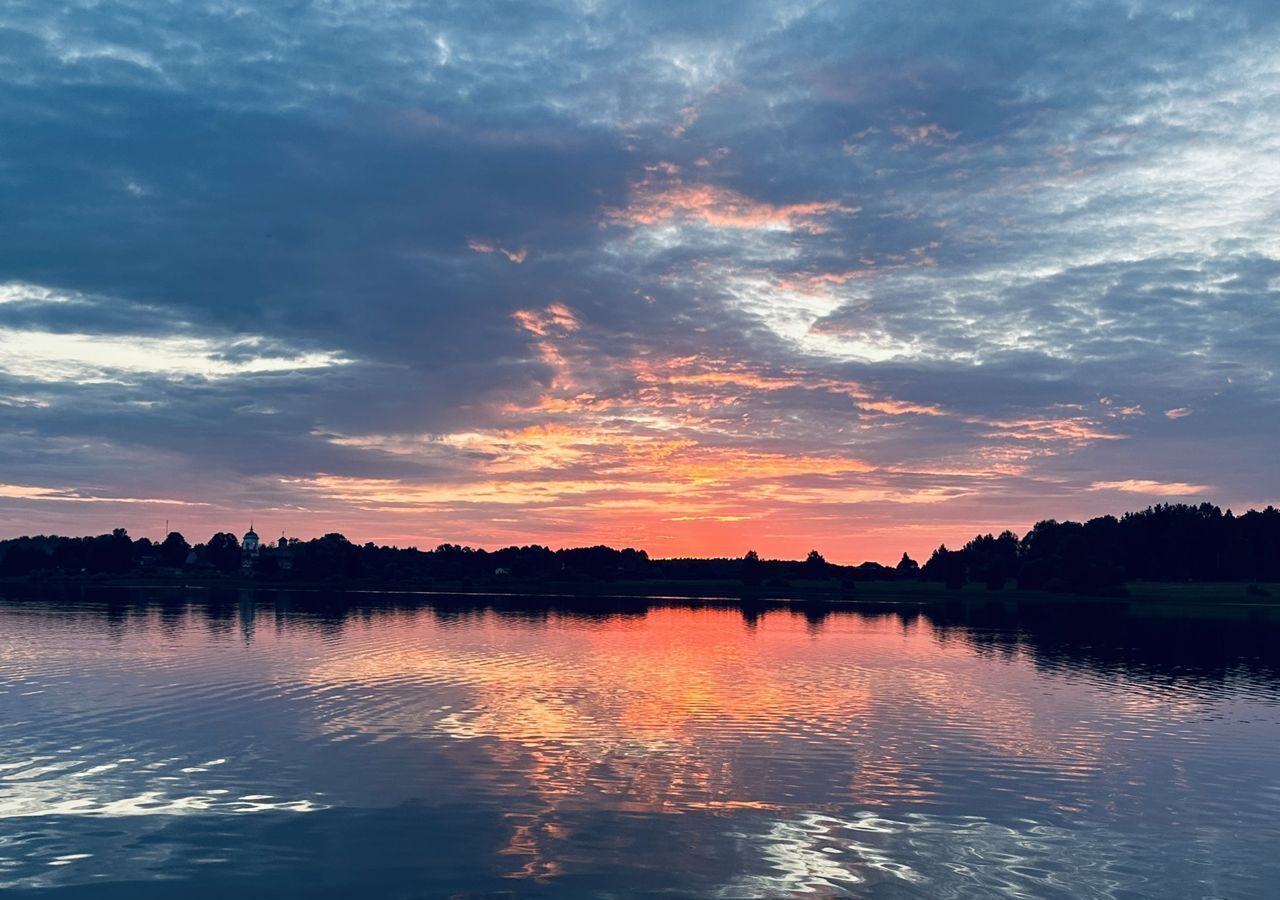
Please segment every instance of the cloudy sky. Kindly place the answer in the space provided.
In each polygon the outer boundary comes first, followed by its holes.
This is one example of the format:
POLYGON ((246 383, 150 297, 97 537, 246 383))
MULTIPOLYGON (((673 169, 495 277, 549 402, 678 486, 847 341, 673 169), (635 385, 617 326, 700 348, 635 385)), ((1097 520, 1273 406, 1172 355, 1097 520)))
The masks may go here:
POLYGON ((166 520, 196 540, 222 528, 307 537, 337 528, 356 541, 637 545, 655 554, 797 554, 816 546, 834 561, 893 560, 988 530, 1204 498, 1239 509, 1280 498, 1280 6, 1272 0, 1005 2, 428 2, 377 0, 253 3, 230 0, 7 0, 0 20, 0 533, 94 533, 117 525, 160 538, 166 520))

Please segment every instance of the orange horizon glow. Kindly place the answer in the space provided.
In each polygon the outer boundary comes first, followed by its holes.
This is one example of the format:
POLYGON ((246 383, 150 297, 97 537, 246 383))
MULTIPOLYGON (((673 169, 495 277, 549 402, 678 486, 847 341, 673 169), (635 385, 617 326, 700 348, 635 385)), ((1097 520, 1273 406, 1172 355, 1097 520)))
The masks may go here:
MULTIPOLYGON (((195 541, 254 517, 268 534, 317 535, 338 530, 355 540, 427 548, 446 542, 485 547, 536 544, 557 548, 603 544, 647 550, 652 558, 739 557, 751 549, 766 558, 799 559, 815 548, 834 563, 896 562, 904 551, 921 562, 939 545, 958 546, 980 532, 1027 531, 1039 518, 1101 515, 1100 501, 1163 500, 1205 494, 1210 485, 1137 478, 1067 482, 1037 475, 1036 466, 1092 445, 1125 441, 1124 422, 1143 411, 1102 398, 1094 409, 1075 403, 1024 416, 985 417, 927 400, 893 396, 877 386, 794 365, 773 367, 708 355, 662 355, 645 352, 599 359, 597 337, 582 314, 560 300, 514 312, 511 325, 526 338, 547 376, 522 395, 496 395, 483 411, 484 426, 438 434, 341 434, 315 430, 314 438, 373 460, 432 469, 431 476, 316 473, 271 477, 249 486, 252 491, 218 501, 177 497, 124 497, 77 488, 0 484, 0 497, 41 505, 54 523, 77 520, 49 513, 59 507, 96 522, 115 511, 114 525, 136 523, 146 507, 149 521, 140 533, 154 534, 165 517, 195 541), (917 435, 927 445, 931 428, 944 425, 968 435, 969 452, 914 453, 910 460, 882 452, 883 441, 917 435), (1063 497, 1053 508, 1032 508, 1018 486, 1033 478, 1040 492, 1063 497)), ((805 275, 812 283, 842 283, 855 273, 805 275)), ((497 246, 475 239, 471 249, 485 253, 497 246)))
POLYGON ((1212 503, 1225 512, 1280 505, 1280 316, 1280 88, 1278 4, 1038 4, 1032 9, 938 7, 926 19, 904 4, 728 3, 690 15, 683 5, 535 3, 491 14, 470 4, 328 2, 229 13, 222 4, 157 3, 144 28, 103 3, 26 2, 4 10, 15 92, 0 181, 12 222, 0 255, 0 537, 102 534, 118 527, 157 540, 174 528, 194 544, 222 531, 310 539, 337 531, 358 544, 643 548, 652 557, 803 559, 813 549, 837 564, 918 562, 980 536, 1179 504, 1212 503))

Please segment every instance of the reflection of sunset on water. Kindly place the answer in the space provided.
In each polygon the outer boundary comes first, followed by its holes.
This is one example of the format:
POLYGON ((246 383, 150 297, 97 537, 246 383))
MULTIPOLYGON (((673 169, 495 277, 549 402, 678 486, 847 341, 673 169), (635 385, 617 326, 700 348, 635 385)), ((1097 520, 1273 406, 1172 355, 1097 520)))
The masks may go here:
POLYGON ((1034 702, 1035 673, 1016 657, 1006 660, 999 682, 966 642, 944 641, 927 621, 904 626, 897 618, 835 617, 815 626, 786 611, 767 612, 748 626, 737 610, 657 608, 640 621, 624 618, 590 621, 552 615, 534 631, 503 629, 491 615, 473 617, 466 635, 424 616, 405 623, 394 647, 360 647, 308 670, 310 684, 415 689, 443 683, 463 687, 467 699, 445 710, 431 705, 429 691, 393 704, 348 707, 320 724, 324 730, 450 736, 460 742, 454 752, 478 778, 489 768, 517 772, 538 809, 512 817, 508 855, 524 858, 521 873, 544 879, 560 871, 556 849, 574 839, 562 820, 565 809, 605 806, 620 812, 674 814, 693 812, 833 810, 851 802, 865 808, 938 800, 941 776, 924 764, 947 744, 963 746, 979 760, 999 755, 1014 764, 1071 781, 1094 771, 1106 753, 1103 735, 1061 720, 1057 710, 1073 703, 1069 688, 1054 704, 1034 702), (799 760, 816 752, 822 765, 796 779, 799 760))
POLYGON ((1242 871, 1273 847, 1275 699, 1280 676, 1273 625, 1205 620, 1191 643, 1176 624, 1108 607, 1033 609, 980 597, 920 607, 875 604, 723 605, 704 602, 313 594, 243 591, 126 604, 18 603, 0 611, 0 704, 17 727, 0 730, 0 812, 35 824, 22 839, 21 884, 74 883, 102 872, 146 872, 132 848, 142 839, 198 862, 200 880, 216 865, 239 872, 240 861, 307 858, 315 885, 360 865, 360 877, 444 896, 481 884, 488 891, 599 897, 620 882, 702 896, 934 896, 962 870, 976 897, 1008 892, 1066 900, 1111 898, 1116 885, 1187 884, 1205 872, 1242 871), (1101 633, 1128 634, 1125 643, 1099 641, 1101 633), (1183 871, 1168 870, 1172 844, 1183 871))

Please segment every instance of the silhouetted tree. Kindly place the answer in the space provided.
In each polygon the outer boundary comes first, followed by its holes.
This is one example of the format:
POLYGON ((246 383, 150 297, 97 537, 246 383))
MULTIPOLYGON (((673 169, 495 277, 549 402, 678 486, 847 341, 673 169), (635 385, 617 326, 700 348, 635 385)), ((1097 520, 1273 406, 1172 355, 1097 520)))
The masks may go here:
POLYGON ((85 539, 84 544, 83 567, 91 572, 104 573, 122 573, 131 568, 134 562, 133 544, 124 528, 117 528, 110 534, 85 539))
POLYGON ((824 578, 828 573, 828 564, 824 557, 815 549, 809 552, 804 562, 803 569, 804 576, 808 578, 824 578))
POLYGON ((921 570, 921 577, 926 580, 943 582, 948 589, 959 589, 966 583, 966 569, 963 552, 957 551, 950 551, 942 544, 931 556, 921 570))
POLYGON ((21 538, 5 542, 3 557, 0 560, 0 574, 7 576, 26 576, 48 567, 51 560, 51 555, 35 545, 30 538, 21 538))
POLYGON ((622 552, 606 546, 568 549, 557 551, 556 558, 562 565, 564 572, 571 576, 581 577, 597 580, 615 580, 620 573, 623 561, 622 552))
POLYGON ((652 567, 647 551, 630 548, 624 548, 622 552, 619 567, 619 573, 622 577, 630 579, 642 579, 648 577, 652 567))
POLYGON ((229 573, 239 569, 241 558, 241 550, 238 540, 233 533, 219 532, 213 535, 205 545, 205 559, 222 572, 229 573))
POLYGON ((162 563, 167 566, 178 567, 185 563, 190 546, 183 536, 177 532, 170 532, 160 546, 160 558, 162 563))
POLYGON ((366 573, 366 562, 372 564, 368 567, 376 570, 375 560, 369 558, 371 554, 352 544, 343 534, 334 532, 300 545, 296 551, 295 568, 307 576, 321 578, 355 578, 366 573))
POLYGON ((998 590, 1003 588, 1007 580, 1017 574, 1019 562, 1019 539, 1010 531, 1005 531, 998 538, 988 534, 979 536, 970 541, 962 550, 970 579, 984 582, 989 590, 998 590))

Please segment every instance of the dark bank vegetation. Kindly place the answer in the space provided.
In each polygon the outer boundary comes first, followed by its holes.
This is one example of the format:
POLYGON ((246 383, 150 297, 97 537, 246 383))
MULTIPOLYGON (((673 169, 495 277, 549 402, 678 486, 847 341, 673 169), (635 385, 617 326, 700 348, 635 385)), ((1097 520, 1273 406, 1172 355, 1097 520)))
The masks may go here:
POLYGON ((223 531, 194 546, 176 531, 157 544, 148 538, 132 539, 123 529, 93 537, 35 536, 0 541, 0 576, 12 579, 143 577, 159 580, 250 579, 265 583, 357 583, 404 586, 495 587, 584 586, 639 583, 655 591, 694 584, 761 595, 789 591, 826 595, 848 595, 858 582, 934 582, 955 590, 975 583, 991 590, 1014 589, 1081 594, 1122 594, 1125 582, 1246 582, 1250 597, 1271 596, 1263 583, 1280 581, 1280 512, 1272 507, 1238 516, 1207 503, 1197 506, 1165 504, 1117 517, 1103 516, 1083 523, 1042 521, 1020 538, 1012 532, 977 536, 958 549, 938 548, 922 566, 905 554, 893 567, 870 562, 855 566, 831 564, 816 550, 800 561, 762 559, 753 551, 741 558, 651 559, 645 551, 601 546, 555 550, 537 545, 487 550, 445 543, 431 550, 354 543, 336 532, 306 541, 285 538, 259 546, 252 531, 242 541, 223 531))
MULTIPOLYGON (((1020 539, 1012 533, 978 536, 956 551, 941 546, 922 568, 922 577, 954 587, 977 581, 997 590, 1012 581, 1021 589, 1090 593, 1109 590, 1128 581, 1174 582, 1280 581, 1280 510, 1271 507, 1237 516, 1206 502, 1198 506, 1166 504, 1122 515, 1094 518, 1084 523, 1042 521, 1020 539)), ((1259 597, 1267 592, 1255 583, 1249 593, 1259 597)))

